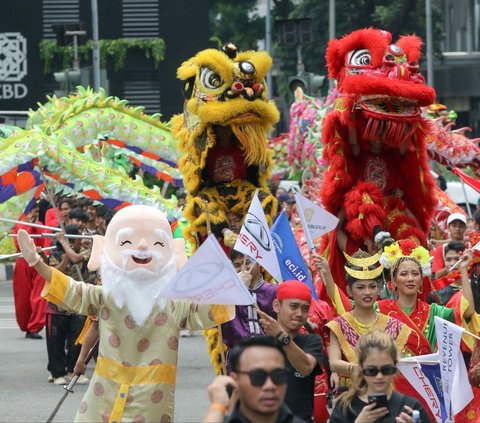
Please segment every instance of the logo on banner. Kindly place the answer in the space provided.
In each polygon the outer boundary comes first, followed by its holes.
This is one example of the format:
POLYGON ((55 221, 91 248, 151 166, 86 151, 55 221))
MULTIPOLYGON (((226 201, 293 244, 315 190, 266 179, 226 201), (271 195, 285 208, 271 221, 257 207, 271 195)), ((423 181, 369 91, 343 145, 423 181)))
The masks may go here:
POLYGON ((245 220, 244 227, 248 232, 265 251, 271 251, 272 247, 268 233, 268 229, 264 227, 264 226, 261 220, 250 212, 248 212, 245 220))
POLYGON ((25 84, 16 82, 22 80, 27 74, 27 39, 19 33, 13 32, 6 33, 0 33, 0 99, 17 99, 24 98, 27 94, 27 87, 25 84))
POLYGON ((304 211, 304 215, 306 219, 307 222, 310 222, 314 214, 314 210, 310 208, 306 208, 304 211))

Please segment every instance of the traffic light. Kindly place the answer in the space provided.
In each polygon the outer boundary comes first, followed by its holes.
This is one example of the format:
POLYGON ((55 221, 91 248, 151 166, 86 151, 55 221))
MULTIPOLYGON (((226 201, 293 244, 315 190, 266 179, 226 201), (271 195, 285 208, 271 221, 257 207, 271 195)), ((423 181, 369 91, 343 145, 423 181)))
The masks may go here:
MULTIPOLYGON (((54 92, 57 97, 67 96, 71 93, 75 91, 77 86, 92 87, 93 75, 92 67, 83 67, 77 70, 68 69, 60 72, 54 72, 55 81, 60 84, 60 89, 54 92)), ((108 83, 106 69, 101 69, 100 76, 100 86, 104 88, 108 93, 108 83)))
POLYGON ((294 92, 297 87, 301 87, 302 89, 307 95, 316 96, 320 95, 320 90, 323 86, 327 77, 309 72, 301 72, 294 76, 289 77, 288 81, 291 91, 294 92))

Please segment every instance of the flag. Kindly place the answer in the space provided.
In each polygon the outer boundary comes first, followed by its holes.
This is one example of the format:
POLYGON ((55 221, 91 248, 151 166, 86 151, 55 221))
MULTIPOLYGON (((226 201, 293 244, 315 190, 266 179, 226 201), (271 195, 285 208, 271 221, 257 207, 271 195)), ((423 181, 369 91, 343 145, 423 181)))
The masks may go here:
POLYGON ((438 361, 438 353, 426 355, 404 358, 398 364, 398 368, 403 375, 414 388, 423 398, 429 407, 437 422, 446 422, 448 414, 446 410, 445 402, 442 388, 440 364, 434 362, 438 361))
POLYGON ((462 179, 462 180, 475 190, 480 193, 480 180, 477 178, 472 177, 467 174, 455 166, 452 170, 452 172, 462 179))
POLYGON ((330 213, 297 192, 294 193, 297 204, 297 209, 304 228, 305 234, 307 237, 307 230, 310 235, 312 241, 336 228, 339 220, 336 216, 330 213))
POLYGON ((257 262, 265 269, 279 282, 283 280, 271 235, 262 206, 258 198, 258 192, 256 192, 253 198, 237 240, 233 248, 237 251, 242 253, 252 258, 257 262))
POLYGON ((240 279, 231 262, 225 254, 214 235, 210 235, 182 268, 160 293, 156 299, 160 300, 164 298, 186 299, 198 304, 250 305, 255 302, 251 294, 240 279))
POLYGON ((272 239, 278 259, 283 280, 298 280, 307 284, 311 290, 313 298, 318 299, 310 274, 299 249, 285 212, 283 211, 277 218, 271 229, 272 239))
POLYGON ((465 383, 468 379, 464 361, 461 353, 460 344, 461 339, 464 329, 457 325, 435 315, 435 328, 437 337, 438 349, 438 355, 442 379, 442 384, 447 412, 450 418, 450 405, 454 415, 461 411, 473 398, 473 392, 469 383, 465 383), (454 389, 456 395, 452 395, 454 389))

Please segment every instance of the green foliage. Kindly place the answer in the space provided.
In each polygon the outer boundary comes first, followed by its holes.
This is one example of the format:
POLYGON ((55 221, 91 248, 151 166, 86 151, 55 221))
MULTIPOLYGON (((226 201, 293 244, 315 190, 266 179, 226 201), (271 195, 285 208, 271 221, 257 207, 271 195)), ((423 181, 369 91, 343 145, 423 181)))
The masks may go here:
MULTIPOLYGON (((156 69, 165 56, 165 45, 164 40, 159 38, 151 39, 122 38, 111 40, 105 39, 99 40, 100 60, 103 67, 109 59, 113 60, 114 69, 117 71, 122 68, 125 62, 128 51, 133 48, 144 50, 146 57, 152 59, 156 69)), ((63 69, 70 68, 74 57, 73 46, 59 46, 55 40, 42 40, 39 44, 40 57, 44 63, 44 73, 49 73, 52 69, 52 63, 55 57, 60 57, 62 61, 62 65, 63 69)), ((78 51, 79 59, 88 62, 90 59, 93 46, 93 40, 88 40, 86 43, 78 46, 78 51)))
POLYGON ((213 35, 212 40, 221 45, 227 42, 232 42, 241 50, 257 49, 257 40, 264 39, 265 31, 265 19, 258 16, 256 10, 257 0, 243 0, 239 2, 212 0, 210 10, 210 22, 213 35))

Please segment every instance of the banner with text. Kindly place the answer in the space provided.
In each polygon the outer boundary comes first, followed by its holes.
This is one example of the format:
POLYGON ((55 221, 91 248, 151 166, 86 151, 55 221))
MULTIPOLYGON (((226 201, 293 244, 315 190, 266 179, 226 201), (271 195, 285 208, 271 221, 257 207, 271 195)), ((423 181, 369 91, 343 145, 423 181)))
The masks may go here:
POLYGON ((316 299, 318 299, 310 274, 298 246, 287 217, 285 211, 283 211, 277 218, 271 229, 272 239, 277 255, 283 280, 297 280, 306 283, 312 291, 312 296, 316 299))
POLYGON ((295 197, 297 204, 299 207, 299 213, 303 213, 307 227, 303 230, 308 230, 313 241, 319 237, 335 229, 339 221, 339 219, 334 215, 330 213, 297 192, 295 192, 295 197))
POLYGON ((440 365, 438 362, 438 353, 426 355, 404 358, 398 363, 398 368, 403 375, 414 388, 425 400, 437 422, 444 422, 448 420, 442 388, 440 365))
POLYGON ((263 209, 258 198, 258 192, 256 192, 253 198, 237 240, 233 248, 238 251, 252 258, 257 262, 265 269, 279 282, 283 280, 269 227, 268 227, 263 209))
POLYGON ((442 384, 445 400, 446 408, 450 418, 450 409, 455 414, 461 411, 473 398, 473 393, 470 384, 464 382, 469 378, 462 381, 457 378, 463 374, 466 374, 465 363, 460 348, 461 337, 464 330, 462 327, 436 316, 434 316, 435 328, 437 337, 438 349, 438 354, 442 379, 442 384), (455 387, 455 396, 451 395, 455 387))

